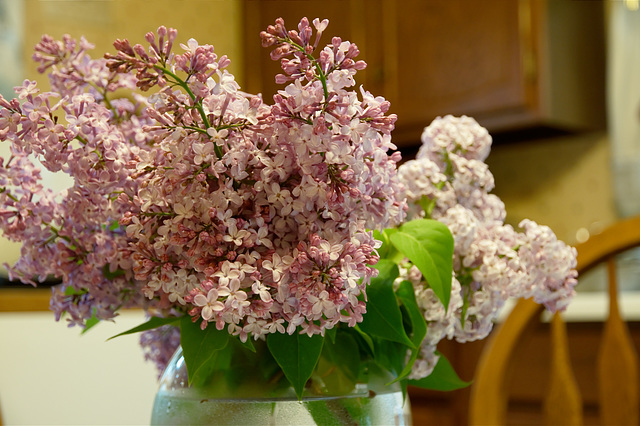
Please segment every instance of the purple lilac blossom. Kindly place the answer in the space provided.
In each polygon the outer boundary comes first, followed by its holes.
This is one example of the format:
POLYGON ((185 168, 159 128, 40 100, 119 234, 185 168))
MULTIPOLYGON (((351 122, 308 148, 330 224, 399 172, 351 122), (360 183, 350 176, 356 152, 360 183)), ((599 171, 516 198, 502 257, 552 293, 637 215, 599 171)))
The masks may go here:
MULTIPOLYGON (((35 82, 27 81, 16 89, 17 99, 0 99, 0 141, 11 144, 11 157, 0 160, 0 226, 7 237, 23 243, 21 260, 8 268, 11 277, 31 283, 53 275, 64 282, 53 290, 51 307, 58 319, 65 315, 70 325, 85 326, 88 319, 112 320, 120 308, 141 307, 156 316, 191 314, 192 318, 245 339, 277 332, 320 334, 342 322, 354 326, 366 310, 362 296, 377 270, 372 267, 378 260, 373 230, 404 221, 406 207, 395 168, 400 158, 390 137, 396 117, 388 112, 390 103, 363 90, 353 91, 355 73, 365 67, 356 45, 335 37, 326 47, 319 47, 319 39, 328 22, 302 20, 297 31, 287 31, 280 19, 262 35, 264 45, 273 47, 272 58, 280 60, 284 73, 275 78, 286 85, 268 106, 261 97, 244 93, 226 69, 230 60, 192 39, 174 52, 177 31, 163 27, 145 36, 147 47, 124 40, 115 41, 116 52, 98 60, 89 57, 90 43, 65 36, 60 42, 44 35, 33 54, 41 72, 48 72, 52 91, 42 93, 35 82), (43 188, 39 167, 71 176, 74 185, 57 195, 43 188), (137 93, 154 88, 152 95, 137 93)), ((174 332, 162 329, 141 336, 146 356, 162 366, 177 344, 174 332)))

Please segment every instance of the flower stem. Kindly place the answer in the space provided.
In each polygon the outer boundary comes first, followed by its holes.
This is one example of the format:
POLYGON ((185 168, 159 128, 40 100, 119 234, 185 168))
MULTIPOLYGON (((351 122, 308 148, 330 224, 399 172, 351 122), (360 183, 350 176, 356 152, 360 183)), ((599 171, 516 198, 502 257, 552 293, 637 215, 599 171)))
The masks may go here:
POLYGON ((280 39, 281 41, 289 44, 302 53, 309 59, 316 69, 318 78, 322 84, 325 101, 325 107, 328 102, 328 96, 329 96, 327 84, 326 74, 322 70, 321 66, 313 55, 305 51, 304 47, 299 45, 289 38, 284 39, 280 39))
POLYGON ((15 202, 18 202, 19 200, 9 192, 7 192, 7 188, 5 187, 1 187, 0 190, 0 194, 1 194, 6 192, 6 196, 15 202))
MULTIPOLYGON (((187 82, 178 77, 178 76, 166 68, 158 65, 154 65, 155 69, 169 76, 173 79, 176 84, 183 88, 192 100, 194 104, 194 106, 198 111, 205 127, 205 133, 208 128, 212 127, 210 122, 204 110, 201 102, 195 95, 190 88, 187 82)), ((218 159, 222 159, 223 153, 221 148, 217 145, 214 146, 214 151, 218 159)))

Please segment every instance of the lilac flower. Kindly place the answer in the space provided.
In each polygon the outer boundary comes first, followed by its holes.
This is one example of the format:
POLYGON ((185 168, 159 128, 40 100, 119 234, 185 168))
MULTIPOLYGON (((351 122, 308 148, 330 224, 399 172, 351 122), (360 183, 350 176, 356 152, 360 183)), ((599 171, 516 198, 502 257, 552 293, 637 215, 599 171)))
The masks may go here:
POLYGON ((505 208, 501 200, 490 192, 495 184, 484 160, 490 151, 491 139, 487 131, 470 118, 448 116, 435 119, 424 131, 422 137, 423 144, 415 160, 408 161, 399 167, 398 175, 404 184, 404 193, 409 204, 409 217, 430 217, 446 224, 454 237, 453 280, 451 301, 447 313, 415 267, 405 270, 399 279, 410 279, 414 286, 418 303, 428 323, 428 332, 410 377, 418 379, 430 374, 435 364, 437 343, 444 338, 465 342, 485 338, 492 329, 493 322, 507 298, 532 298, 553 311, 563 309, 570 302, 576 283, 576 250, 558 240, 550 229, 525 219, 520 225, 524 230, 523 234, 504 224, 505 208))

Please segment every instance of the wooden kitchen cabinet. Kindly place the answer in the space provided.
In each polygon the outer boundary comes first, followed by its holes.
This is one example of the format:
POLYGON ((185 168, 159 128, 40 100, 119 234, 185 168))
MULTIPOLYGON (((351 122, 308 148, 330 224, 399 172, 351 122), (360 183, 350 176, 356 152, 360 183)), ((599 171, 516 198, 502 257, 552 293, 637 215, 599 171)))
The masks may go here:
POLYGON ((399 119, 392 138, 401 148, 418 145, 422 129, 438 116, 448 114, 473 116, 495 135, 519 133, 537 135, 547 130, 576 131, 605 128, 604 91, 604 5, 598 1, 544 0, 328 0, 320 1, 246 0, 243 5, 245 44, 243 88, 252 93, 261 92, 267 100, 279 89, 273 82, 280 66, 269 59, 269 50, 260 47, 259 32, 281 15, 289 28, 295 29, 301 17, 330 19, 330 23, 322 42, 327 43, 334 34, 357 44, 368 67, 357 75, 356 81, 374 94, 387 97, 399 119))

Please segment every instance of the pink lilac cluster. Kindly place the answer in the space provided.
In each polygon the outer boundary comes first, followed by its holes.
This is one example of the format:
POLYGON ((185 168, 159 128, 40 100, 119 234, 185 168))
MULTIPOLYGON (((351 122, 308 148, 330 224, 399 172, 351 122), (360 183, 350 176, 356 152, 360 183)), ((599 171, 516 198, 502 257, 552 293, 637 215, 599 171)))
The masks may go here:
MULTIPOLYGON (((34 57, 49 74, 53 91, 41 93, 31 80, 15 90, 19 98, 10 101, 0 97, 0 141, 11 143, 11 157, 0 162, 0 226, 7 237, 23 243, 21 260, 9 269, 12 277, 28 282, 51 275, 62 278, 63 285, 55 288, 51 306, 57 315, 70 314, 72 324, 84 325, 89 318, 110 319, 123 307, 142 306, 155 316, 189 314, 196 320, 247 340, 275 332, 321 334, 340 323, 355 324, 363 318, 366 286, 377 272, 372 266, 378 261, 372 230, 403 221, 406 210, 396 166, 400 157, 390 139, 396 116, 388 113, 390 103, 365 91, 352 91, 355 73, 365 67, 355 45, 336 37, 315 55, 326 21, 302 19, 297 30, 286 30, 281 19, 262 33, 262 45, 273 48, 271 58, 281 61, 284 72, 276 81, 287 84, 268 106, 261 97, 244 93, 228 70, 229 60, 191 39, 175 53, 177 31, 162 27, 146 36, 147 47, 124 40, 115 41, 116 52, 94 60, 86 53, 92 46, 84 40, 41 38, 34 57), (43 188, 36 164, 70 176, 74 183, 65 193, 53 194, 43 188), (154 88, 149 97, 137 93, 154 88)), ((161 363, 169 350, 153 346, 153 334, 144 334, 149 356, 161 363)), ((165 334, 169 346, 176 345, 175 336, 165 334)))
POLYGON ((417 300, 429 325, 427 336, 423 344, 420 358, 414 366, 412 378, 427 377, 437 360, 435 350, 437 343, 444 338, 455 339, 461 342, 481 339, 487 336, 500 309, 508 298, 532 298, 552 311, 563 310, 572 298, 577 281, 575 249, 558 240, 551 230, 530 220, 520 222, 521 232, 504 223, 506 214, 504 205, 498 197, 490 193, 494 186, 494 180, 485 161, 491 147, 491 136, 473 118, 446 116, 435 119, 422 133, 422 145, 415 159, 408 161, 399 167, 398 173, 405 186, 410 218, 425 216, 441 221, 448 226, 454 238, 453 280, 451 301, 446 311, 432 290, 426 286, 419 271, 409 265, 403 272, 401 279, 408 279, 414 284, 417 300))

